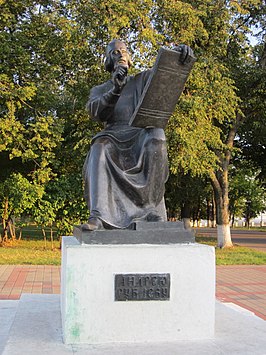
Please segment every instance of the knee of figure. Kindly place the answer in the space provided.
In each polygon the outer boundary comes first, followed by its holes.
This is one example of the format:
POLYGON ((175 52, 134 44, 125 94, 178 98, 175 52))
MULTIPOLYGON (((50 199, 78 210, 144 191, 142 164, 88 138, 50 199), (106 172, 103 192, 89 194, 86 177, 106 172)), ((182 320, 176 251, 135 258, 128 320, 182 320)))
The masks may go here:
POLYGON ((145 151, 148 152, 153 153, 151 154, 158 153, 162 153, 165 149, 166 151, 166 146, 164 141, 153 138, 150 138, 145 144, 145 151))
POLYGON ((148 128, 147 131, 150 138, 151 139, 160 140, 165 141, 165 134, 163 129, 159 128, 148 128))

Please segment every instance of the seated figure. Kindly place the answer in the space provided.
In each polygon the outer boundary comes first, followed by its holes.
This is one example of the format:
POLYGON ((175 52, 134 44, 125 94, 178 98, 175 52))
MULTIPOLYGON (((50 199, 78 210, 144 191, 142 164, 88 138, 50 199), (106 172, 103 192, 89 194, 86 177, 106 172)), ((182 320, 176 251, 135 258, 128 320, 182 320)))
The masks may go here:
MULTIPOLYGON (((160 128, 142 128, 130 126, 129 121, 141 97, 143 90, 152 70, 144 71, 134 76, 128 76, 128 69, 131 65, 131 59, 125 43, 119 40, 112 40, 107 47, 106 54, 105 69, 112 74, 111 79, 104 83, 91 89, 87 107, 92 118, 93 119, 104 123, 104 129, 93 138, 90 149, 84 165, 83 172, 85 187, 85 197, 90 213, 89 221, 82 227, 87 230, 106 229, 126 229, 135 221, 167 221, 164 199, 165 186, 168 176, 168 166, 166 140, 164 130, 160 128)), ((186 56, 187 46, 181 46, 181 50, 186 56)))

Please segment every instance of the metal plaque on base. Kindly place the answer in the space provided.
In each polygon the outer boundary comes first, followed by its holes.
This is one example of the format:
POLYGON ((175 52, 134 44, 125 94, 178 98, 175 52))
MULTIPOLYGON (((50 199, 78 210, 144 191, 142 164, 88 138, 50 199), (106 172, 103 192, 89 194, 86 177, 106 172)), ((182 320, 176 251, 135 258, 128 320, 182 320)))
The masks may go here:
POLYGON ((164 301, 170 299, 170 274, 119 274, 115 275, 115 301, 164 301))

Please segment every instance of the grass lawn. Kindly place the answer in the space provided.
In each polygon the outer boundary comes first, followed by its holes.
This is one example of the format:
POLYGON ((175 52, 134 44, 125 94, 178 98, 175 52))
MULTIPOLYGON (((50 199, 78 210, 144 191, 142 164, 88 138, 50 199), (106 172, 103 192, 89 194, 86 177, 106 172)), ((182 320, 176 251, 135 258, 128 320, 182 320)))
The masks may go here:
MULTIPOLYGON (((50 241, 48 240, 45 247, 45 242, 38 237, 27 236, 27 238, 8 244, 4 247, 0 247, 0 265, 9 264, 15 264, 20 265, 24 264, 35 265, 60 265, 61 259, 60 242, 57 240, 54 241, 53 249, 50 241)), ((266 264, 266 253, 245 247, 235 246, 233 248, 227 249, 222 249, 216 248, 216 265, 262 265, 266 264)), ((195 240, 199 243, 215 246, 217 242, 215 238, 198 236, 195 240)))
MULTIPOLYGON (((266 264, 266 253, 264 252, 249 248, 236 245, 232 248, 226 249, 221 249, 216 247, 216 265, 262 265, 266 264)), ((216 246, 217 242, 216 238, 209 237, 205 237, 197 236, 196 238, 196 242, 209 245, 216 246)))
POLYGON ((26 264, 31 265, 60 265, 61 261, 61 257, 60 242, 56 240, 53 244, 53 249, 50 241, 47 241, 46 246, 43 240, 35 239, 37 240, 30 240, 26 240, 16 241, 12 243, 0 248, 0 265, 8 264, 11 265, 17 264, 18 265, 26 264))

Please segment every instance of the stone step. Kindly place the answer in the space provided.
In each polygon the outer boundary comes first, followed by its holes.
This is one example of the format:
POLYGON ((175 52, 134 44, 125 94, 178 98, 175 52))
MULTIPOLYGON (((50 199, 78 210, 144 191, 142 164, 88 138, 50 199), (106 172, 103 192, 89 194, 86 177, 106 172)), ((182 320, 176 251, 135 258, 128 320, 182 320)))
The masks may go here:
POLYGON ((10 329, 14 321, 15 316, 17 311, 18 303, 19 305, 19 300, 0 300, 0 353, 1 355, 4 350, 5 346, 9 335, 10 329))
POLYGON ((60 295, 33 294, 22 294, 18 304, 17 310, 11 327, 10 328, 8 338, 2 355, 13 355, 18 354, 22 355, 39 354, 67 354, 72 353, 71 349, 65 349, 62 340, 62 338, 60 304, 60 295))
MULTIPOLYGON (((60 295, 23 294, 20 301, 8 301, 8 303, 4 303, 0 300, 0 329, 7 329, 11 326, 7 343, 2 355, 64 355, 68 354, 87 355, 157 355, 161 354, 178 355, 196 355, 200 354, 211 355, 244 354, 261 355, 265 355, 266 343, 266 322, 253 314, 243 309, 232 304, 223 304, 216 301, 216 331, 215 338, 209 340, 168 342, 163 344, 154 343, 150 344, 138 344, 134 343, 110 345, 85 345, 76 346, 63 344, 62 339, 62 334, 60 310, 60 295)), ((3 348, 3 342, 4 336, 0 338, 1 342, 0 355, 3 348)))

